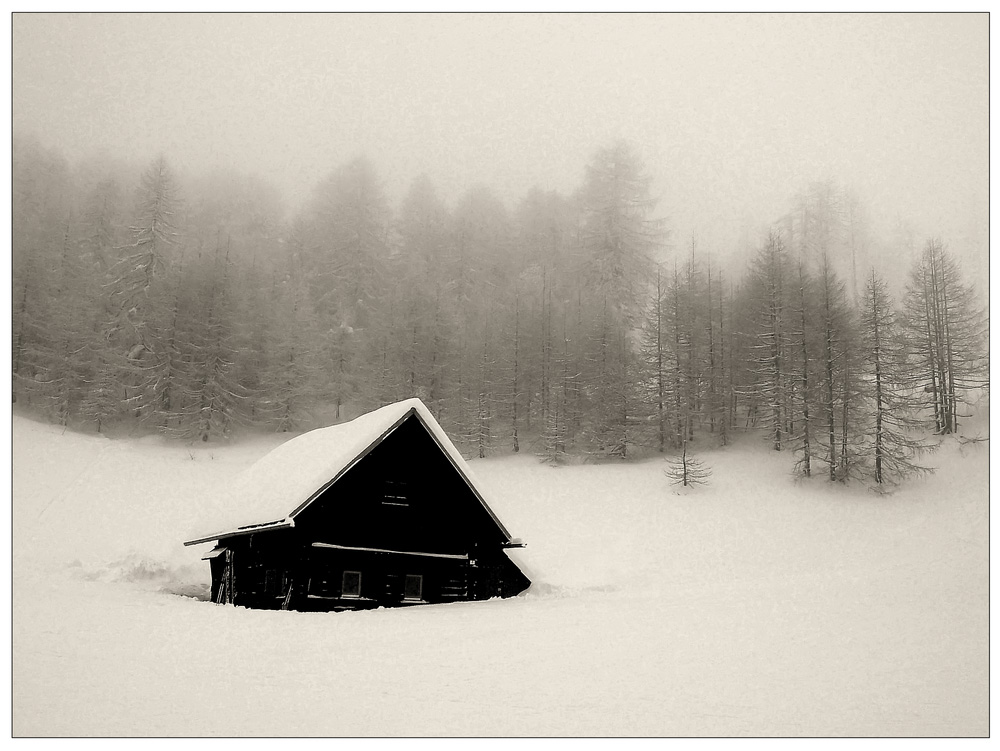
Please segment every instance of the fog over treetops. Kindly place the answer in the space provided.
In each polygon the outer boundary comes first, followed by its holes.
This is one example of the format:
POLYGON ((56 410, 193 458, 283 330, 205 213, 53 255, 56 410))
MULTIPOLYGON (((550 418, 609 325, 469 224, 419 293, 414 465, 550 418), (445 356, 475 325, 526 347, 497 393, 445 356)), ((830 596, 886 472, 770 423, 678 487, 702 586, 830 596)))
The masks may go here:
POLYGON ((685 248, 695 236, 701 249, 725 260, 758 245, 766 227, 788 212, 793 197, 813 182, 834 181, 865 205, 883 254, 901 254, 894 239, 902 225, 916 238, 915 255, 925 237, 939 236, 973 273, 985 276, 987 259, 988 143, 988 15, 744 15, 418 15, 14 14, 13 19, 13 129, 76 161, 97 155, 141 168, 161 153, 184 180, 222 168, 253 174, 275 186, 290 214, 303 205, 319 182, 338 166, 362 154, 370 159, 395 207, 415 177, 425 173, 450 206, 475 184, 487 185, 512 209, 533 186, 570 195, 578 186, 596 148, 627 140, 642 157, 674 248, 685 248))
POLYGON ((418 396, 470 456, 526 450, 554 462, 680 453, 680 482, 689 484, 689 445, 729 444, 735 434, 756 431, 778 451, 788 451, 798 474, 889 485, 926 470, 918 458, 936 436, 956 435, 988 393, 986 16, 969 15, 457 16, 297 15, 18 15, 14 19, 14 134, 12 150, 12 396, 19 410, 100 432, 155 431, 190 441, 226 440, 245 428, 300 431, 418 396))

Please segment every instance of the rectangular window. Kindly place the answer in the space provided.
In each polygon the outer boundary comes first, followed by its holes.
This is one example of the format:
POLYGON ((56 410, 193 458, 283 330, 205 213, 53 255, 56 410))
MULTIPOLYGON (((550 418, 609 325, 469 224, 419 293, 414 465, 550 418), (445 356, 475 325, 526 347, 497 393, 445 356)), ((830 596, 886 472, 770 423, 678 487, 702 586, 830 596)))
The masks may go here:
POLYGON ((406 483, 398 480, 385 480, 382 504, 388 506, 406 507, 410 505, 410 501, 406 483))
POLYGON ((420 600, 422 597, 422 575, 417 575, 407 574, 405 578, 404 589, 404 600, 420 600))
POLYGON ((341 593, 343 597, 360 597, 361 593, 361 572, 355 571, 344 571, 343 576, 341 593))

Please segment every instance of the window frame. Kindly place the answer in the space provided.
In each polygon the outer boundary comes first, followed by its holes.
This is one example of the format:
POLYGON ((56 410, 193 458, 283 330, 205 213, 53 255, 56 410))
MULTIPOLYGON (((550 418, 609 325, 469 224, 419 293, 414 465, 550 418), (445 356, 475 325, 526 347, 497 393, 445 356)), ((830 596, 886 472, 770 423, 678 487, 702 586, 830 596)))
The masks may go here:
POLYGON ((361 599, 362 577, 362 572, 355 570, 344 570, 342 574, 341 587, 341 597, 348 599, 361 599), (347 577, 352 574, 357 576, 357 585, 356 592, 347 592, 346 589, 347 577))
POLYGON ((403 600, 412 602, 423 601, 423 574, 404 574, 403 600), (411 579, 417 579, 419 583, 417 596, 411 596, 407 595, 408 584, 411 579))

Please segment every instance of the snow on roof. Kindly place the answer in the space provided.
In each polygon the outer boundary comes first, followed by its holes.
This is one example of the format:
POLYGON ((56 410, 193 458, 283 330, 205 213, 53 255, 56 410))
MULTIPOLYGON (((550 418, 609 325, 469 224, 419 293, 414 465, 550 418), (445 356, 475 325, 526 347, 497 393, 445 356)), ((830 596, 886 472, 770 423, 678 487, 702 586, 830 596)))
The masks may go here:
POLYGON ((503 552, 531 583, 531 586, 542 581, 537 569, 533 562, 530 562, 530 554, 527 554, 524 548, 504 548, 503 552))
POLYGON ((185 544, 194 544, 240 533, 245 528, 267 529, 294 526, 294 516, 306 506, 329 484, 372 447, 383 439, 412 412, 416 414, 467 482, 509 541, 510 535, 485 500, 481 487, 475 480, 469 466, 428 409, 419 399, 413 398, 380 408, 347 422, 301 434, 274 449, 238 476, 218 505, 217 513, 198 528, 200 532, 215 530, 211 535, 203 534, 185 544))

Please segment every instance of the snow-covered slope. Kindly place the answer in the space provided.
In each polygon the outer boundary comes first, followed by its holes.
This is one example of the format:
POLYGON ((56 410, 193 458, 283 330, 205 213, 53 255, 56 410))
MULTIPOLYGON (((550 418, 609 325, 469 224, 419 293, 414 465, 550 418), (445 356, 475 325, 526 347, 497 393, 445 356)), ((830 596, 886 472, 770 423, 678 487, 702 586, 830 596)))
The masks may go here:
POLYGON ((988 461, 986 445, 948 442, 930 460, 940 471, 889 496, 789 477, 787 460, 749 436, 735 446, 701 453, 715 474, 707 487, 679 493, 662 475, 663 462, 551 468, 524 456, 470 462, 494 509, 513 534, 529 541, 521 555, 535 577, 528 593, 510 600, 337 614, 250 611, 203 602, 209 567, 199 560, 202 548, 181 546, 193 518, 243 470, 282 442, 276 435, 228 447, 189 447, 155 438, 112 441, 13 418, 13 728, 16 735, 981 735, 988 734, 988 461))

